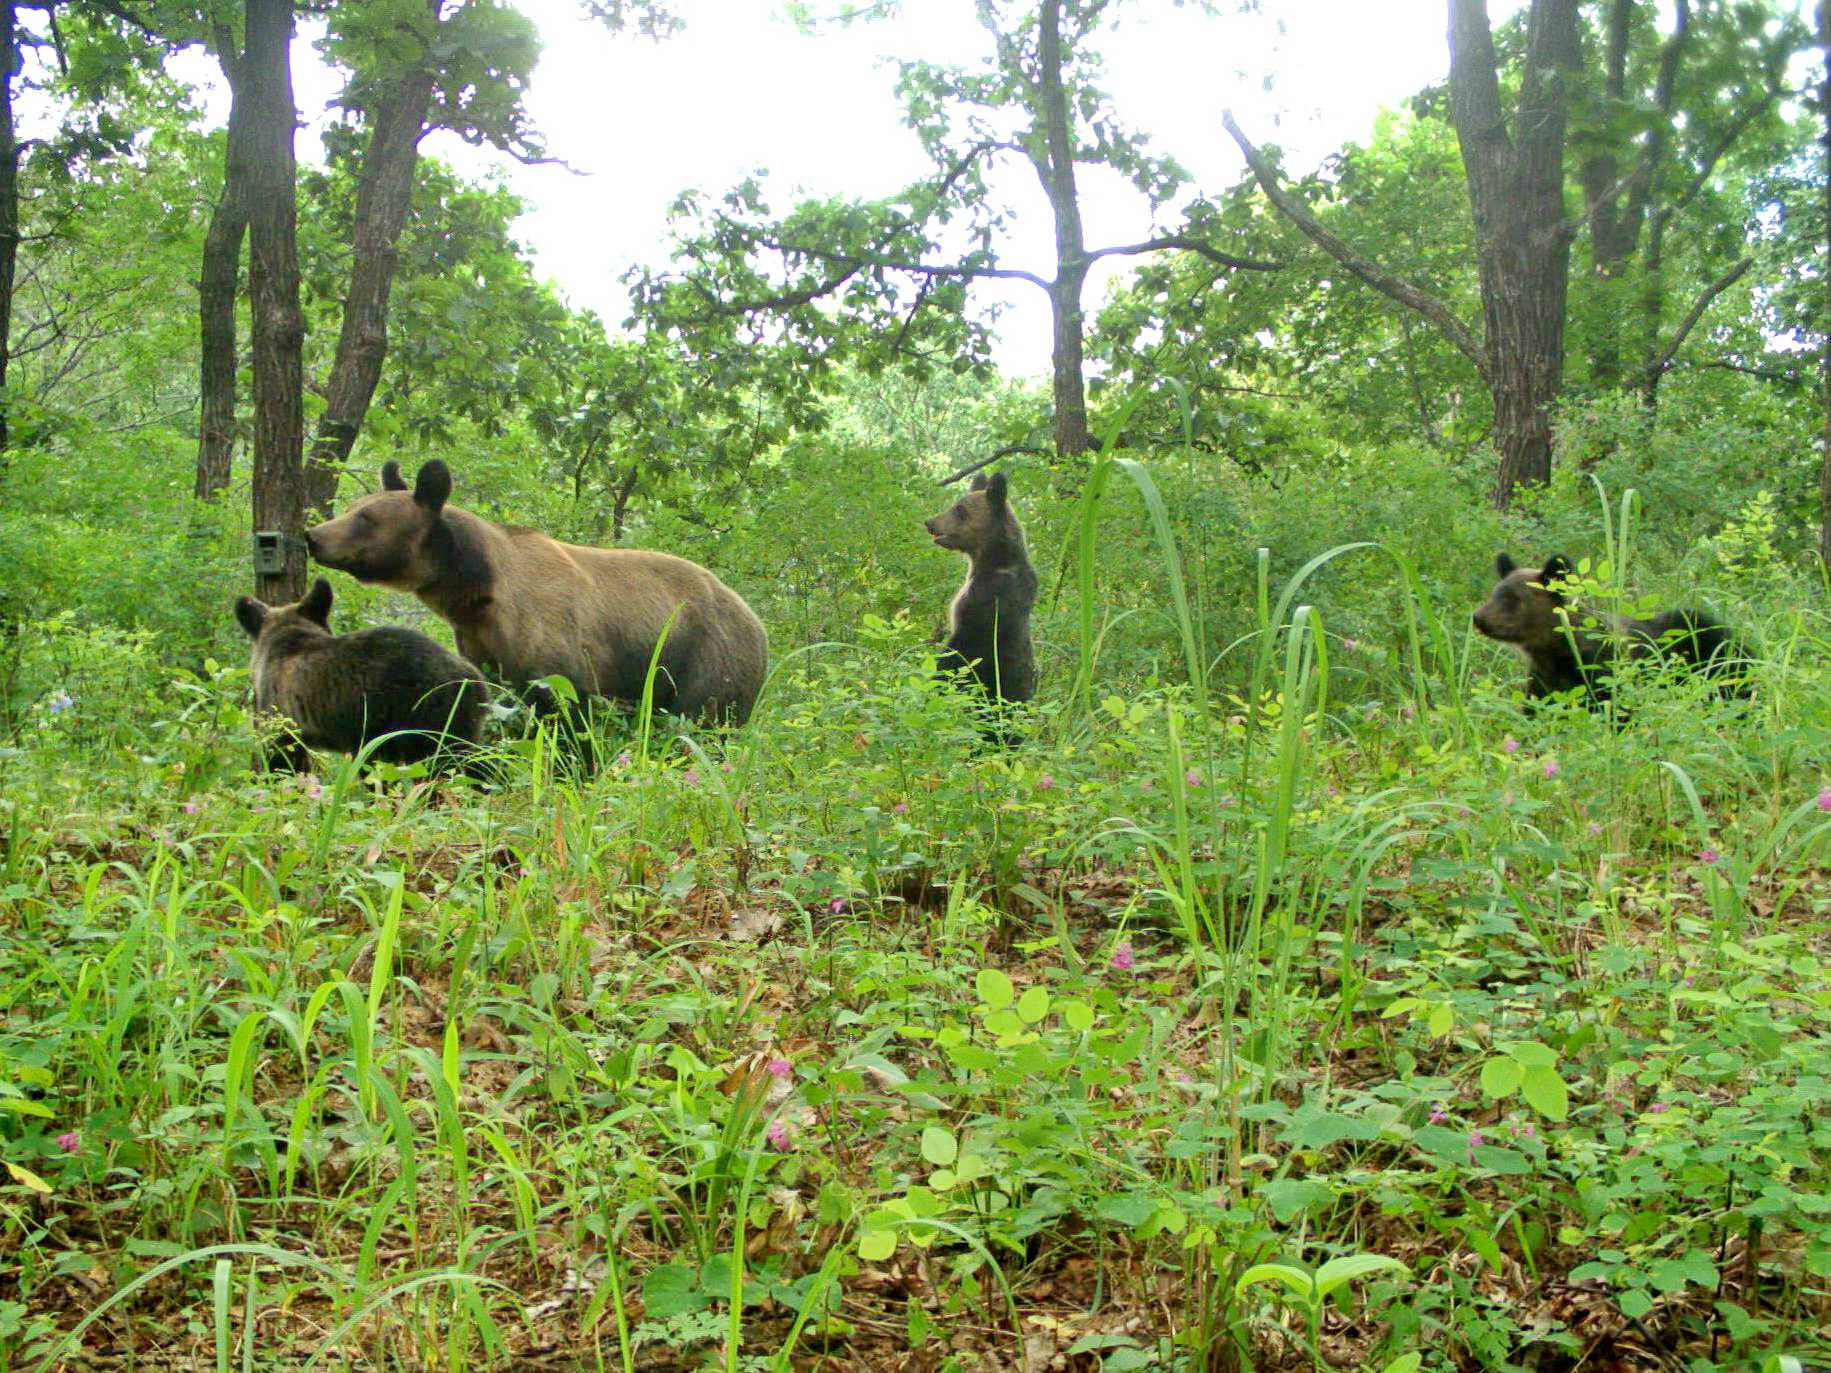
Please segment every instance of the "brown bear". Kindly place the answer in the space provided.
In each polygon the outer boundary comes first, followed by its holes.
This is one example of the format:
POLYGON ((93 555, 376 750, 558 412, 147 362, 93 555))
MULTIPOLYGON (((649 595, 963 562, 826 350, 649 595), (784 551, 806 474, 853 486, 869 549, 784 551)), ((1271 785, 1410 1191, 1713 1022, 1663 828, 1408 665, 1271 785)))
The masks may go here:
POLYGON ((320 577, 300 602, 274 607, 248 596, 235 601, 235 616, 253 640, 251 667, 257 717, 264 726, 279 723, 279 734, 266 753, 269 768, 308 769, 310 748, 354 753, 380 738, 370 757, 398 763, 418 762, 443 753, 454 761, 469 762, 476 749, 491 694, 477 669, 418 631, 396 626, 378 627, 338 636, 327 627, 333 589, 320 577))
POLYGON ((451 624, 462 654, 517 687, 557 673, 583 693, 639 705, 656 644, 665 636, 653 689, 653 704, 683 714, 739 724, 747 719, 764 680, 768 645, 763 625, 744 601, 704 567, 662 552, 570 546, 527 527, 498 524, 447 503, 453 480, 444 461, 425 462, 410 492, 395 462, 384 465, 382 490, 359 498, 342 515, 307 531, 308 549, 318 563, 370 582, 413 593, 451 624))
POLYGON ((1038 582, 1030 562, 1023 530, 1009 502, 1007 473, 975 477, 970 490, 944 512, 924 522, 936 545, 966 554, 969 564, 966 579, 950 603, 939 667, 950 676, 970 669, 978 685, 992 701, 1027 701, 1035 694, 1036 674, 1029 622, 1038 582))
POLYGON ((1527 697, 1534 699, 1583 687, 1589 704, 1598 706, 1609 697, 1614 659, 1623 648, 1631 660, 1663 655, 1691 670, 1702 670, 1717 678, 1720 691, 1746 696, 1747 681, 1729 671, 1743 655, 1730 631, 1714 617, 1697 610, 1673 610, 1642 620, 1606 616, 1572 604, 1560 583, 1572 575, 1571 562, 1559 554, 1537 569, 1519 568, 1504 551, 1496 559, 1498 585, 1472 617, 1475 628, 1487 637, 1517 647, 1528 665, 1527 697))

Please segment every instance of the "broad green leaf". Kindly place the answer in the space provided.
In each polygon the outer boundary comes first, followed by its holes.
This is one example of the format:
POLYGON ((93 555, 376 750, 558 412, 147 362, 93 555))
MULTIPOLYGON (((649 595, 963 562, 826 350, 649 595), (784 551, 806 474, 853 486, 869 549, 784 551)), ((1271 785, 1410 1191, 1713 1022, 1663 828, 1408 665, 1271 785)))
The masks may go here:
POLYGON ((48 1195, 53 1193, 54 1188, 35 1173, 21 1166, 8 1162, 4 1166, 14 1181, 36 1193, 48 1195))
POLYGON ((1551 1068, 1555 1066, 1558 1057, 1557 1052, 1548 1046, 1537 1042, 1509 1042, 1500 1046, 1503 1052, 1526 1068, 1537 1067, 1551 1068))
POLYGON ((930 1126, 923 1129, 921 1136, 921 1152, 924 1159, 932 1165, 939 1167, 952 1167, 958 1155, 958 1144, 952 1133, 938 1127, 930 1126))
POLYGON ((982 1003, 989 1009, 996 1010, 1010 1005, 1014 998, 1013 984, 1008 976, 999 969, 981 969, 975 976, 975 989, 982 1003))
POLYGON ((1236 1282, 1236 1295, 1243 1292, 1247 1287, 1270 1282, 1280 1283, 1295 1295, 1307 1300, 1314 1295, 1315 1290, 1312 1278, 1300 1269, 1285 1264, 1267 1263, 1252 1266, 1243 1273, 1236 1282))
POLYGON ((1083 1034, 1091 1029, 1095 1022, 1095 1016, 1092 1008, 1082 1001, 1069 1000, 1057 1003, 1057 1009, 1063 1021, 1070 1029, 1083 1034))
POLYGON ((644 1279, 642 1289, 645 1314, 652 1319, 662 1319, 688 1313, 706 1305, 710 1298, 698 1285, 696 1271, 685 1265, 671 1262, 652 1269, 644 1279))
POLYGON ((1548 1119, 1561 1122, 1568 1118, 1569 1096, 1567 1087, 1555 1068, 1535 1065, 1525 1070, 1522 1095, 1532 1107, 1548 1119))
POLYGON ((1480 1086, 1485 1096, 1497 1100, 1506 1098, 1519 1089, 1524 1075, 1524 1070, 1518 1062, 1509 1057, 1491 1057, 1483 1066, 1480 1073, 1480 1086))
POLYGON ((1399 1260, 1388 1256, 1371 1254, 1356 1254, 1333 1259, 1323 1265, 1316 1273, 1314 1282, 1318 1295, 1325 1298, 1345 1284, 1378 1272, 1394 1271, 1409 1273, 1407 1266, 1399 1260))
POLYGON ((893 1255, 897 1247, 897 1233, 891 1229, 881 1229, 864 1232, 859 1238, 857 1247, 860 1258, 868 1262, 883 1262, 893 1255))
POLYGON ((1043 986, 1030 986, 1017 1001, 1017 1014, 1025 1024, 1035 1024, 1040 1021, 1047 1015, 1051 1002, 1050 992, 1043 986))

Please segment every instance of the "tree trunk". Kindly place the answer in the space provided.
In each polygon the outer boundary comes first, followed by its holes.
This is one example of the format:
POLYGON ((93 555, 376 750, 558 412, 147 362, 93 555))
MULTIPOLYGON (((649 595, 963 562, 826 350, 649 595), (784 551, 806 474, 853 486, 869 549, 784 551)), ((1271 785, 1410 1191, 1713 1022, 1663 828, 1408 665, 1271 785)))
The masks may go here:
MULTIPOLYGON (((387 347, 387 311, 397 260, 397 247, 411 205, 419 143, 424 133, 435 77, 429 48, 424 58, 395 77, 369 111, 370 137, 361 168, 352 233, 352 264, 338 346, 306 474, 308 503, 314 511, 328 515, 340 477, 379 382, 387 347)), ((442 0, 428 0, 431 23, 437 27, 442 0)))
POLYGON ((248 223, 249 138, 250 104, 242 89, 243 62, 225 25, 216 32, 219 59, 231 92, 222 189, 207 231, 199 284, 200 334, 200 427, 194 493, 198 499, 208 499, 225 489, 229 482, 236 435, 236 386, 237 352, 236 305, 241 248, 248 223))
POLYGON ((16 12, 13 0, 0 0, 0 59, 5 65, 0 71, 0 465, 10 441, 10 399, 6 393, 18 245, 20 240, 18 185, 19 154, 13 107, 14 76, 20 66, 16 12))
POLYGON ((1511 134, 1501 106, 1498 68, 1484 0, 1450 0, 1451 112, 1468 181, 1475 225, 1498 464, 1492 499, 1504 508, 1520 486, 1549 481, 1552 454, 1551 409, 1561 386, 1570 234, 1562 196, 1566 82, 1580 61, 1577 0, 1532 0, 1528 20, 1527 52, 1511 134))
POLYGON ((248 133, 250 277, 255 414, 253 504, 254 529, 279 531, 283 537, 284 567, 280 573, 256 574, 256 595, 271 602, 298 599, 305 582, 302 369, 304 320, 299 301, 299 269, 297 260, 294 137, 297 120, 290 69, 290 45, 293 23, 291 0, 245 0, 244 95, 251 107, 248 133))
MULTIPOLYGON (((1591 274, 1604 298, 1605 308, 1599 312, 1589 364, 1592 383, 1612 389, 1620 385, 1622 370, 1619 322, 1612 297, 1613 283, 1619 276, 1633 248, 1634 232, 1625 212, 1619 187, 1620 162, 1613 147, 1606 147, 1584 158, 1580 178, 1589 216, 1591 274)), ((1604 70, 1603 118, 1614 119, 1621 109, 1625 98, 1627 55, 1636 0, 1612 0, 1608 11, 1604 70)))
POLYGON ((1034 89, 1043 147, 1029 154, 1053 210, 1057 269, 1049 288, 1053 333, 1052 361, 1055 447, 1058 457, 1066 458, 1086 451, 1090 446, 1084 386, 1084 329, 1082 294, 1088 267, 1075 173, 1075 150, 1063 77, 1063 56, 1060 29, 1060 0, 1040 0, 1038 66, 1034 89))
POLYGON ((1823 327, 1825 400, 1827 411, 1820 479, 1821 517, 1819 552, 1827 570, 1831 572, 1831 0, 1819 0, 1817 11, 1818 37, 1827 71, 1820 85, 1820 116, 1823 126, 1824 169, 1826 176, 1824 197, 1826 256, 1827 315, 1823 327))

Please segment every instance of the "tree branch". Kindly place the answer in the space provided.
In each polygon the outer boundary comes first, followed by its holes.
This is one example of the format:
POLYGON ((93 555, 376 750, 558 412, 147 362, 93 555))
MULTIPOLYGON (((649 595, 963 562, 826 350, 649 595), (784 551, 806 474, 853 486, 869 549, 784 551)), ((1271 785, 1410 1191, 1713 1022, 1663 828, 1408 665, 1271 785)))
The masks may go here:
MULTIPOLYGON (((1794 386, 1805 384, 1807 378, 1796 371, 1781 370, 1741 364, 1727 359, 1718 359, 1709 361, 1687 361, 1684 365, 1694 369, 1703 370, 1716 369, 1729 371, 1794 386)), ((1674 366, 1680 365, 1675 359, 1674 366)))
POLYGON ((1162 235, 1137 244, 1099 248, 1088 252, 1085 259, 1090 262, 1106 256, 1121 255, 1136 255, 1168 249, 1178 249, 1196 253, 1222 266, 1239 270, 1274 271, 1283 269, 1286 264, 1239 257, 1220 251, 1198 238, 1182 234, 1162 235))
POLYGON ((1283 187, 1273 167, 1243 133, 1229 111, 1223 111, 1223 126, 1240 148, 1251 171, 1274 207, 1316 244, 1363 282, 1428 319, 1472 364, 1485 382, 1491 382, 1489 364, 1483 345, 1445 302, 1423 289, 1388 272, 1360 254, 1321 224, 1312 213, 1283 187))
POLYGON ((1053 450, 1023 445, 1008 445, 986 457, 942 479, 939 484, 944 486, 951 484, 975 473, 1005 457, 1019 454, 1045 456, 1053 456, 1053 450))
POLYGON ((1050 289, 1050 282, 1035 274, 1017 269, 895 261, 867 255, 849 254, 807 245, 786 243, 758 237, 754 241, 757 245, 784 254, 795 254, 838 265, 849 265, 855 271, 868 267, 902 272, 917 276, 968 279, 988 278, 1026 281, 1046 291, 1050 289))
POLYGON ((1647 364, 1646 376, 1650 380, 1670 370, 1678 351, 1712 302, 1746 273, 1753 264, 1752 258, 1744 257, 1702 291, 1675 331, 1667 346, 1647 364))

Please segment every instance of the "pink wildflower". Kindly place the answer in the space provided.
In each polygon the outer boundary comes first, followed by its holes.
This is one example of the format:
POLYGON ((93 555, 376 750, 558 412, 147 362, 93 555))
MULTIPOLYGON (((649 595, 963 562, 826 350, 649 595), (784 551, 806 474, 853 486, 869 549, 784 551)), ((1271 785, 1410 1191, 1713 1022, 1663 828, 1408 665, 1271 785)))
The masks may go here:
POLYGON ((1561 773, 1561 767, 1556 759, 1546 759, 1543 765, 1543 775, 1548 779, 1554 779, 1561 773))
POLYGON ((829 911, 834 914, 843 913, 846 908, 846 902, 844 898, 838 897, 833 897, 829 903, 829 911))
POLYGON ((1520 745, 1518 741, 1509 735, 1503 741, 1502 747, 1504 752, 1508 754, 1512 754, 1518 751, 1520 745))
POLYGON ((1111 958, 1111 966, 1116 970, 1123 972, 1130 972, 1134 966, 1134 954, 1131 942, 1127 941, 1118 945, 1111 958))
POLYGON ((628 750, 623 750, 618 754, 613 763, 613 766, 618 769, 627 768, 631 762, 631 756, 628 750))
POLYGON ((683 781, 690 787, 697 787, 701 781, 700 776, 697 771, 689 768, 683 776, 683 781))
POLYGON ((1588 834, 1592 837, 1597 837, 1602 835, 1604 831, 1603 824, 1593 820, 1587 823, 1588 834))
POLYGON ((1037 790, 1046 791, 1052 789, 1055 785, 1055 780, 1052 774, 1044 773, 1037 780, 1037 790))
POLYGON ((81 1142, 80 1132, 71 1131, 56 1135, 56 1142, 59 1148, 65 1153, 74 1153, 80 1148, 81 1142))
POLYGON ((306 774, 301 784, 307 798, 313 801, 321 799, 323 789, 321 779, 314 773, 306 774))
POLYGON ((1429 1122, 1434 1125, 1444 1124, 1449 1118, 1447 1111, 1440 1105, 1434 1105, 1429 1114, 1429 1122))
POLYGON ((786 1121, 776 1118, 769 1123, 765 1132, 768 1143, 779 1151, 788 1149, 791 1134, 790 1128, 786 1121))
POLYGON ((1707 847, 1700 852, 1698 856, 1701 862, 1707 865, 1716 865, 1720 860, 1721 855, 1713 848, 1707 847))
POLYGON ((1472 1131, 1469 1136, 1469 1148, 1472 1150, 1482 1147, 1486 1144, 1485 1136, 1479 1131, 1472 1131))
POLYGON ((893 807, 893 813, 899 815, 903 815, 908 813, 909 807, 907 803, 898 801, 893 807))
POLYGON ((1186 787, 1193 789, 1200 786, 1203 782, 1200 774, 1195 768, 1190 768, 1185 771, 1184 780, 1186 787))
POLYGON ((787 1077, 792 1071, 792 1065, 787 1059, 780 1057, 774 1057, 767 1063, 767 1070, 776 1077, 787 1077))
POLYGON ((1831 812, 1831 784, 1821 788, 1816 801, 1817 809, 1821 812, 1831 812))
POLYGON ((1358 648, 1358 644, 1357 640, 1351 637, 1344 637, 1341 642, 1343 651, 1350 653, 1356 652, 1358 648))
POLYGON ((1647 1109, 1649 1114, 1661 1114, 1671 1110, 1671 1103, 1661 1101, 1652 1103, 1647 1109))
POLYGON ((181 809, 185 814, 194 815, 200 812, 202 805, 195 797, 188 797, 181 805, 181 809))
POLYGON ((1525 1122, 1518 1127, 1518 1133, 1523 1136, 1529 1138, 1536 1137, 1536 1127, 1530 1122, 1525 1122))
POLYGON ((1416 716, 1416 708, 1414 704, 1410 702, 1406 702, 1401 708, 1400 713, 1402 718, 1408 722, 1414 720, 1416 716))

